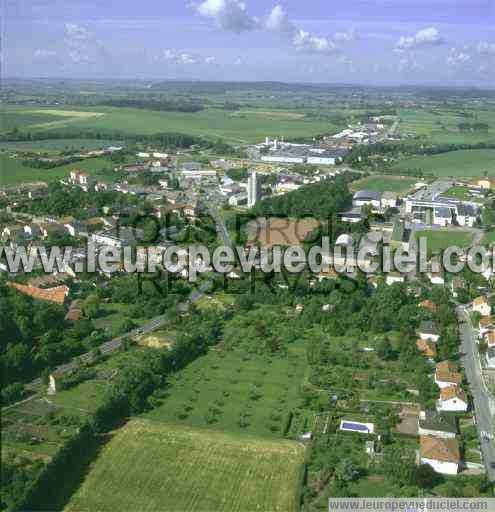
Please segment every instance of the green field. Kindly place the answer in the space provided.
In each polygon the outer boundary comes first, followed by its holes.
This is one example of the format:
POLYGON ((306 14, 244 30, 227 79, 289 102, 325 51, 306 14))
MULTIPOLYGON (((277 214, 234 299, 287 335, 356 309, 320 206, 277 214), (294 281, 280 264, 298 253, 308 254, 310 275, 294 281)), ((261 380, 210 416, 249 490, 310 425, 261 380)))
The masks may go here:
POLYGON ((272 357, 250 354, 237 350, 232 352, 212 350, 205 356, 195 361, 173 377, 160 406, 145 414, 144 417, 157 421, 174 423, 203 428, 220 429, 224 431, 239 432, 266 437, 281 437, 286 424, 288 411, 297 401, 299 389, 306 367, 305 351, 302 345, 289 348, 289 357, 272 357))
POLYGON ((399 194, 406 193, 413 188, 418 179, 398 176, 376 175, 378 176, 371 176, 352 182, 350 187, 353 191, 362 190, 367 190, 383 192, 386 191, 395 192, 399 194))
POLYGON ((98 511, 154 511, 159 510, 182 511, 232 511, 265 510, 286 512, 298 510, 297 492, 305 451, 301 444, 284 440, 274 441, 247 436, 240 437, 222 433, 154 423, 150 421, 135 420, 120 429, 104 448, 90 468, 81 486, 72 497, 64 510, 68 512, 98 511))
POLYGON ((437 252, 451 246, 458 246, 462 248, 468 247, 472 244, 473 236, 470 232, 456 231, 450 230, 428 230, 416 231, 415 236, 417 241, 421 237, 426 237, 428 252, 437 252))
POLYGON ((420 170, 425 173, 434 175, 440 177, 483 177, 485 173, 489 176, 495 176, 495 150, 459 150, 441 154, 429 156, 420 156, 407 159, 399 162, 394 165, 392 169, 399 173, 410 170, 420 170))
POLYGON ((113 145, 117 146, 122 143, 118 141, 99 139, 50 139, 52 140, 30 141, 8 142, 0 142, 0 151, 2 150, 34 152, 55 153, 62 151, 74 150, 74 151, 103 149, 108 146, 113 145))
MULTIPOLYGON (((24 166, 21 159, 17 158, 12 158, 5 154, 0 154, 0 186, 11 185, 20 183, 41 181, 50 182, 56 181, 64 177, 68 176, 73 169, 80 169, 97 176, 99 172, 104 170, 112 172, 114 164, 105 158, 91 158, 51 169, 40 169, 24 166)), ((108 172, 97 177, 102 181, 109 181, 109 173, 108 172)))
POLYGON ((485 244, 494 245, 495 243, 495 231, 488 231, 490 232, 486 232, 482 241, 485 244))
POLYGON ((404 109, 399 112, 400 120, 399 130, 403 133, 411 133, 426 139, 431 143, 437 144, 450 143, 459 144, 463 143, 472 144, 488 141, 495 141, 495 110, 478 110, 466 112, 459 108, 455 110, 439 109, 432 108, 427 110, 419 109, 404 109), (482 122, 488 124, 490 128, 488 132, 461 132, 458 127, 459 123, 471 122, 476 121, 482 122), (473 113, 477 118, 470 117, 473 113))
MULTIPOLYGON (((100 107, 96 110, 80 108, 77 112, 60 110, 46 109, 46 114, 52 116, 58 111, 57 120, 31 125, 32 129, 40 128, 44 130, 54 128, 94 129, 104 131, 119 131, 131 134, 148 134, 168 132, 176 132, 213 139, 222 138, 231 143, 259 142, 267 136, 276 137, 306 137, 319 134, 337 132, 341 127, 324 120, 312 119, 306 116, 304 112, 294 112, 283 110, 250 109, 245 111, 233 112, 212 108, 195 113, 164 112, 124 108, 100 107), (63 115, 67 112, 74 115, 63 115)), ((8 116, 13 124, 17 115, 21 124, 24 115, 20 109, 10 110, 0 113, 8 116)))

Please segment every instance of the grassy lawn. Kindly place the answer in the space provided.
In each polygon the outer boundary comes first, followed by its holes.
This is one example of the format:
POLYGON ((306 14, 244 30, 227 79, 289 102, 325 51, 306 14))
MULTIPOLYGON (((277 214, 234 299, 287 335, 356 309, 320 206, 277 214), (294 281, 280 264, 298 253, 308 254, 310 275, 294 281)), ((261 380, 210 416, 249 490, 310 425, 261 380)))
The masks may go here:
POLYGON ((0 186, 11 185, 26 182, 44 181, 49 182, 56 181, 64 177, 69 175, 71 170, 76 169, 80 169, 97 176, 103 181, 109 181, 108 176, 108 172, 99 176, 98 175, 100 171, 113 169, 114 165, 107 158, 89 158, 85 160, 49 169, 40 169, 24 166, 21 159, 17 158, 11 158, 4 154, 0 154, 0 186))
POLYGON ((237 351, 222 351, 212 350, 205 356, 195 361, 172 378, 161 405, 143 416, 152 420, 226 431, 241 432, 264 437, 280 437, 283 433, 288 411, 297 401, 299 387, 304 375, 306 364, 304 345, 290 348, 289 358, 260 356, 237 351))
POLYGON ((412 178, 397 176, 378 175, 376 176, 370 176, 351 183, 350 187, 352 191, 363 190, 369 190, 382 192, 386 191, 395 192, 399 194, 406 193, 413 188, 414 184, 419 180, 412 178))
POLYGON ((408 170, 421 170, 426 173, 430 173, 440 177, 474 177, 483 176, 486 171, 489 176, 495 176, 495 150, 488 150, 460 150, 436 155, 426 156, 419 156, 407 159, 396 163, 393 167, 398 173, 408 170))
POLYGON ((436 252, 444 249, 450 246, 458 246, 462 248, 468 247, 472 244, 473 236, 471 233, 467 232, 448 230, 424 230, 420 231, 416 231, 415 236, 417 241, 421 237, 426 237, 428 252, 436 252))
POLYGON ((482 241, 482 243, 491 245, 495 244, 495 230, 487 232, 486 232, 482 241))
POLYGON ((456 186, 451 188, 444 194, 443 195, 448 197, 452 197, 461 200, 471 200, 472 198, 470 194, 468 189, 469 188, 456 186))
POLYGON ((294 511, 298 509, 297 498, 298 481, 305 452, 303 445, 289 441, 274 441, 246 436, 240 437, 222 433, 154 423, 150 421, 136 420, 130 422, 116 433, 112 440, 105 446, 92 466, 78 491, 73 495, 65 510, 79 512, 96 510, 103 511, 167 510, 196 511, 245 511, 249 510, 294 511))

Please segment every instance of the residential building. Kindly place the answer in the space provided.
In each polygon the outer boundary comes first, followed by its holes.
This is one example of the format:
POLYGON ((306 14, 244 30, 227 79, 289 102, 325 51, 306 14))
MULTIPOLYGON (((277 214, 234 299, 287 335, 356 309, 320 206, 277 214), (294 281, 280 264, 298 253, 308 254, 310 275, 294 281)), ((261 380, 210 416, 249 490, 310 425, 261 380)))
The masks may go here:
POLYGON ((432 321, 422 321, 418 330, 418 334, 421 339, 431 341, 435 343, 439 340, 440 336, 440 332, 436 323, 432 321))
POLYGON ((458 442, 454 439, 445 439, 428 436, 420 436, 420 463, 429 465, 438 473, 450 475, 455 475, 459 472, 461 460, 459 446, 458 442))
POLYGON ((435 382, 441 390, 442 389, 454 386, 460 386, 462 380, 462 376, 459 372, 455 364, 450 361, 443 361, 436 364, 435 382))
POLYGON ((485 317, 491 315, 491 306, 490 302, 487 297, 483 296, 478 296, 480 297, 475 298, 473 302, 472 308, 473 312, 477 312, 481 314, 481 315, 485 317))
POLYGON ((482 338, 490 331, 495 329, 495 322, 493 317, 491 316, 483 316, 479 321, 479 326, 478 324, 480 337, 482 338))
POLYGON ((437 412, 466 412, 469 406, 466 395, 457 385, 452 385, 441 389, 440 393, 440 397, 437 403, 437 412))
POLYGON ((428 359, 432 359, 436 356, 437 352, 435 343, 431 341, 425 340, 424 340, 420 338, 416 342, 416 346, 419 351, 428 359))
POLYGON ((40 288, 33 286, 12 282, 8 282, 7 285, 25 295, 27 295, 35 299, 55 303, 60 305, 64 304, 68 296, 70 289, 65 285, 48 288, 40 288))
POLYGON ((418 434, 421 436, 432 436, 437 438, 450 439, 454 439, 459 431, 456 417, 455 416, 443 413, 433 410, 429 410, 425 411, 421 411, 418 420, 418 434))
POLYGON ((436 304, 432 301, 428 299, 427 300, 423 300, 419 305, 420 307, 429 311, 432 313, 436 313, 438 310, 438 305, 436 304))

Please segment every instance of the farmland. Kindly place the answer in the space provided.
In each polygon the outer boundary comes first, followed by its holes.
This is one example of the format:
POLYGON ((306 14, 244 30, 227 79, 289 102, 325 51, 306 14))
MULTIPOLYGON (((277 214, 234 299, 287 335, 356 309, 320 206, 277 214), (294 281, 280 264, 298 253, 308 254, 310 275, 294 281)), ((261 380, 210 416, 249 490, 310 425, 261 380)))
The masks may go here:
POLYGON ((296 404, 300 385, 305 371, 305 356, 304 345, 290 348, 288 357, 269 357, 245 353, 239 350, 231 351, 213 350, 174 376, 162 398, 162 405, 146 413, 144 417, 157 421, 225 431, 238 432, 266 437, 281 437, 287 421, 287 408, 296 404))
MULTIPOLYGON (((49 182, 56 181, 69 175, 71 170, 75 168, 83 170, 93 175, 97 175, 100 171, 111 170, 113 166, 110 161, 104 158, 88 158, 86 160, 49 169, 32 168, 24 165, 20 159, 10 157, 5 154, 0 154, 0 186, 11 185, 26 182, 31 182, 44 181, 49 182)), ((103 181, 108 181, 108 172, 98 178, 103 181)))
POLYGON ((458 246, 462 248, 468 247, 471 245, 473 238, 472 234, 468 232, 449 230, 424 230, 415 232, 416 240, 420 237, 425 237, 427 241, 428 252, 437 252, 451 246, 458 246))
MULTIPOLYGON (((47 123, 39 123, 38 119, 30 125, 23 121, 25 114, 19 109, 6 112, 10 119, 10 127, 30 128, 35 130, 39 128, 47 129, 68 127, 76 129, 91 129, 113 132, 117 131, 130 134, 141 134, 146 135, 167 132, 175 132, 215 139, 221 138, 230 143, 247 143, 258 142, 268 135, 276 137, 298 137, 337 132, 341 128, 328 121, 309 118, 302 112, 254 110, 233 112, 212 108, 195 113, 165 112, 138 109, 102 107, 94 111, 89 110, 79 112, 77 116, 63 115, 63 110, 46 110, 47 123), (16 125, 16 117, 20 119, 16 125)), ((44 109, 38 109, 34 115, 43 115, 44 109)), ((68 114, 74 113, 68 110, 68 114)))
POLYGON ((350 187, 353 191, 362 190, 368 190, 382 192, 386 191, 395 192, 399 194, 406 193, 413 188, 414 185, 417 181, 417 179, 399 176, 373 175, 353 182, 350 187))
POLYGON ((66 511, 115 510, 218 510, 233 511, 258 510, 285 511, 298 510, 297 497, 298 483, 305 450, 302 445, 289 441, 273 441, 247 436, 241 438, 229 434, 139 420, 133 420, 118 431, 98 456, 78 491, 74 494, 66 507, 66 511))
POLYGON ((476 121, 482 122, 488 124, 489 130, 485 132, 461 132, 458 127, 459 124, 471 120, 461 108, 453 110, 439 109, 431 108, 433 109, 404 109, 399 112, 400 120, 400 130, 406 133, 411 133, 424 138, 429 142, 437 144, 449 143, 460 144, 464 143, 471 144, 482 142, 495 140, 495 111, 491 110, 481 110, 475 111, 476 121))
POLYGON ((410 170, 416 171, 420 170, 424 173, 433 175, 439 177, 479 177, 484 175, 495 176, 495 150, 459 150, 441 154, 429 156, 419 156, 407 159, 397 163, 392 168, 398 173, 410 170))

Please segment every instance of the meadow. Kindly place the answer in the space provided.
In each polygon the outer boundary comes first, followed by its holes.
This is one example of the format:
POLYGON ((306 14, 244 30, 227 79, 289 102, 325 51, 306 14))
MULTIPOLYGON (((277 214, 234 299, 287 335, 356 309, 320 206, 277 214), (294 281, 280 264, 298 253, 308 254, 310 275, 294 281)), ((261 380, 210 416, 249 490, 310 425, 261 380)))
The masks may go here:
POLYGON ((55 153, 62 151, 71 151, 92 150, 101 149, 113 145, 119 146, 121 143, 117 141, 101 139, 50 139, 52 140, 30 141, 6 142, 0 142, 0 151, 4 150, 30 152, 55 153))
POLYGON ((92 175, 97 175, 101 181, 110 181, 108 172, 112 170, 114 165, 108 159, 100 157, 96 158, 90 158, 70 164, 48 169, 33 168, 23 165, 22 159, 10 157, 6 154, 0 154, 0 186, 12 185, 29 182, 37 182, 41 181, 50 182, 56 181, 69 175, 72 169, 79 169, 87 172, 92 175), (100 171, 106 171, 99 176, 100 171))
POLYGON ((457 231, 445 229, 440 230, 426 230, 416 231, 415 236, 417 241, 421 237, 425 237, 427 240, 428 253, 437 252, 451 246, 458 246, 462 248, 468 247, 472 244, 473 236, 470 232, 457 231))
MULTIPOLYGON (((315 119, 306 116, 304 112, 293 112, 285 110, 274 110, 270 111, 253 109, 244 111, 232 112, 221 109, 211 108, 195 113, 165 112, 126 108, 99 107, 94 110, 81 108, 78 112, 61 110, 46 109, 46 115, 59 117, 56 121, 51 118, 44 123, 34 122, 29 125, 23 121, 25 114, 20 109, 3 111, 1 115, 8 115, 11 120, 10 124, 11 128, 15 126, 15 117, 19 118, 19 127, 34 129, 32 130, 70 127, 76 129, 89 129, 147 135, 156 133, 175 132, 204 137, 215 140, 220 138, 231 144, 261 142, 266 136, 277 137, 306 137, 320 134, 336 132, 341 128, 328 121, 315 119)), ((36 115, 41 115, 44 109, 39 109, 36 115)))
POLYGON ((468 117, 461 107, 455 110, 439 109, 403 109, 399 111, 400 123, 400 131, 406 133, 411 133, 424 138, 430 143, 439 144, 450 143, 459 144, 463 143, 472 144, 488 141, 495 141, 495 110, 474 110, 475 118, 468 117), (472 122, 476 122, 488 123, 490 129, 486 132, 461 132, 458 127, 459 123, 472 122))
POLYGON ((241 438, 225 433, 208 431, 141 420, 133 420, 119 430, 103 449, 91 467, 82 484, 64 509, 68 512, 127 510, 153 511, 158 510, 205 511, 244 511, 249 510, 294 511, 298 509, 297 497, 302 465, 304 461, 305 451, 303 445, 290 441, 274 441, 247 436, 241 438))
POLYGON ((417 179, 400 176, 374 175, 357 180, 351 183, 350 187, 352 191, 364 190, 368 190, 382 192, 388 191, 403 194, 409 192, 417 181, 417 179))
POLYGON ((239 350, 231 351, 213 349, 206 355, 196 360, 172 378, 167 389, 163 392, 161 405, 144 414, 145 418, 161 422, 255 435, 261 437, 283 437, 288 418, 288 412, 298 401, 299 388, 304 376, 306 365, 305 350, 303 344, 299 346, 290 346, 288 357, 271 357, 245 353, 239 350))
POLYGON ((439 177, 483 177, 485 173, 489 176, 495 176, 495 150, 459 150, 436 155, 426 156, 419 156, 411 158, 398 162, 393 166, 393 170, 399 173, 409 170, 419 171, 439 177))

